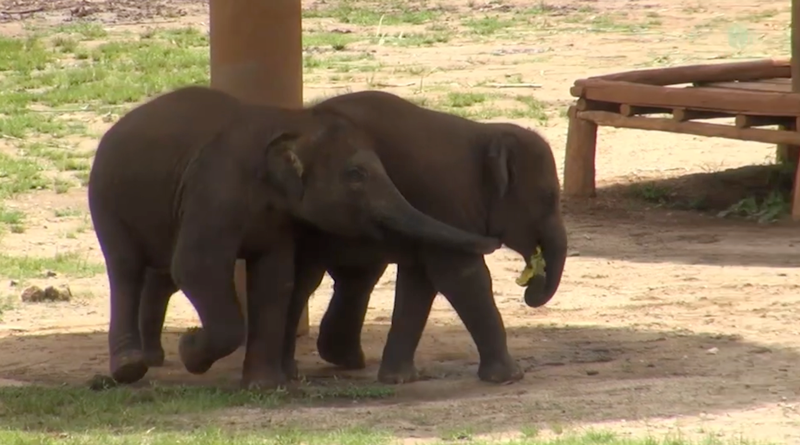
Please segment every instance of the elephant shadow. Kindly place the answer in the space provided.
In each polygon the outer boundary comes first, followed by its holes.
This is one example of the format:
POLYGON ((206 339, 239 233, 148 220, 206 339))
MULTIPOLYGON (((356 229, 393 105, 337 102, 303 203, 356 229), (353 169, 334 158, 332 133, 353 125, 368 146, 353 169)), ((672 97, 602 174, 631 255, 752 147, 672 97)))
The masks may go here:
MULTIPOLYGON (((758 405, 796 400, 800 390, 800 380, 792 378, 799 356, 794 349, 750 343, 737 336, 610 327, 598 325, 554 326, 535 324, 507 328, 510 351, 526 372, 525 378, 513 384, 499 385, 480 382, 477 377, 478 356, 470 336, 461 325, 447 325, 437 320, 427 326, 415 360, 423 378, 419 382, 391 387, 391 395, 378 400, 347 401, 322 399, 313 402, 314 408, 325 407, 326 417, 315 420, 297 416, 286 423, 349 419, 356 423, 414 423, 418 434, 432 418, 449 417, 451 424, 467 423, 474 432, 520 428, 519 422, 563 422, 564 418, 584 422, 605 422, 644 416, 685 416, 744 409, 758 405), (374 414, 376 410, 383 412, 377 420, 374 414)), ((7 337, 0 340, 0 378, 31 382, 82 384, 95 373, 107 373, 107 334, 101 331, 92 333, 7 337)), ((323 362, 316 354, 317 326, 312 325, 309 335, 299 338, 297 356, 306 387, 341 386, 371 388, 383 386, 375 381, 380 357, 388 330, 388 322, 366 322, 362 337, 367 363, 366 369, 351 371, 337 369, 323 362)), ((178 331, 168 328, 163 336, 168 359, 163 367, 153 369, 135 386, 180 384, 236 388, 240 374, 243 348, 219 362, 205 375, 191 375, 182 368, 177 356, 178 331)))

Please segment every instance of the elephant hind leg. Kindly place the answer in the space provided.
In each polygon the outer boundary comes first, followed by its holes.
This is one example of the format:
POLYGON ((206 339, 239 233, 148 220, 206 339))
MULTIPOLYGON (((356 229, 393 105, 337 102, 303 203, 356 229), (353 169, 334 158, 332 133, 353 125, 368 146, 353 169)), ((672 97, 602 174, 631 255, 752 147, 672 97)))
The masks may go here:
POLYGON ((106 220, 101 222, 95 222, 96 231, 106 263, 106 270, 109 282, 111 311, 108 337, 111 375, 115 381, 125 384, 133 383, 143 378, 148 369, 143 354, 138 323, 138 318, 141 292, 143 285, 145 269, 144 257, 139 247, 122 225, 115 222, 106 220))
POLYGON ((334 281, 334 288, 333 295, 326 312, 321 322, 317 346, 320 357, 324 360, 346 369, 362 369, 366 366, 364 354, 361 345, 361 334, 370 297, 375 286, 387 268, 387 263, 380 263, 372 266, 358 267, 333 266, 328 268, 328 272, 334 281))
POLYGON ((169 272, 164 272, 151 269, 147 271, 141 298, 141 305, 139 309, 139 325, 143 350, 146 364, 150 367, 158 367, 164 365, 165 353, 161 341, 162 331, 170 298, 177 291, 177 287, 174 283, 169 272))

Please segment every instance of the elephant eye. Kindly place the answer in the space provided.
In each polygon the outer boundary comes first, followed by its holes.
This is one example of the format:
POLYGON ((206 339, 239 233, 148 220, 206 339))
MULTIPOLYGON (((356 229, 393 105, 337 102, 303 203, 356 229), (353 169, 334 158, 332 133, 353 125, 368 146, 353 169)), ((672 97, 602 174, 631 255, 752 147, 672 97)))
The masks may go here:
POLYGON ((352 167, 348 168, 345 172, 345 178, 348 182, 353 183, 357 183, 364 182, 367 178, 368 175, 366 170, 360 167, 352 167))

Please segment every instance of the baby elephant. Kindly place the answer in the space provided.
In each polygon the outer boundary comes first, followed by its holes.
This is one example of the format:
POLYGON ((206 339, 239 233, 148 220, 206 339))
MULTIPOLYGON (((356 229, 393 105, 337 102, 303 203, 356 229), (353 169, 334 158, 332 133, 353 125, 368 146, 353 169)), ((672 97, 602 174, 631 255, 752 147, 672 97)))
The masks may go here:
MULTIPOLYGON (((533 308, 549 302, 559 287, 567 253, 567 234, 560 211, 560 188, 554 156, 548 142, 537 132, 507 123, 481 123, 424 108, 391 94, 373 90, 336 96, 314 105, 313 110, 343 113, 377 141, 378 154, 393 182, 412 205, 436 219, 478 235, 499 238, 507 247, 523 256, 526 274, 517 282, 525 288, 524 301, 533 308)), ((360 336, 371 292, 389 263, 397 263, 396 293, 392 321, 379 372, 379 380, 386 383, 412 382, 417 375, 413 359, 435 296, 440 292, 447 298, 473 338, 480 356, 478 375, 483 381, 506 382, 521 379, 524 374, 509 354, 503 321, 494 301, 491 275, 481 254, 454 250, 446 246, 397 240, 375 241, 349 239, 312 229, 303 237, 297 251, 295 297, 287 326, 285 361, 294 356, 295 329, 305 301, 318 286, 326 270, 334 280, 333 298, 321 323, 317 344, 321 359, 348 368, 364 368, 360 336)))
POLYGON ((198 86, 179 89, 155 98, 131 111, 111 127, 100 140, 89 178, 88 199, 92 220, 107 269, 111 303, 109 335, 110 367, 113 379, 124 384, 142 379, 148 368, 139 327, 140 300, 167 300, 176 287, 182 289, 198 313, 203 328, 182 335, 179 349, 182 362, 189 373, 204 373, 218 360, 232 353, 248 336, 241 383, 245 386, 274 387, 283 383, 294 364, 282 362, 281 351, 294 278, 295 218, 338 236, 380 238, 390 231, 468 251, 489 253, 500 246, 497 240, 455 229, 417 211, 402 196, 387 175, 375 151, 375 142, 340 113, 316 109, 292 110, 243 103, 226 93, 198 86), (247 261, 248 329, 237 301, 232 278, 237 257, 247 261), (144 287, 146 271, 157 285, 144 287), (159 293, 155 298, 142 292, 159 293))

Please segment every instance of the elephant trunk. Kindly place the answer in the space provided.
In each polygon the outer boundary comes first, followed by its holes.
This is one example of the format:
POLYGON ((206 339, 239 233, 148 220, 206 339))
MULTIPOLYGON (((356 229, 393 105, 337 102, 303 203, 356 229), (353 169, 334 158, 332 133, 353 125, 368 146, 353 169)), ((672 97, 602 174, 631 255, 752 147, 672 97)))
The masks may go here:
POLYGON ((560 217, 553 217, 542 232, 544 234, 539 244, 542 250, 542 256, 545 261, 545 277, 535 277, 526 288, 524 298, 527 305, 534 308, 543 306, 554 296, 560 284, 567 255, 567 238, 566 229, 560 217))
POLYGON ((410 237, 451 247, 460 250, 484 254, 492 253, 501 246, 501 242, 497 239, 485 237, 462 230, 444 223, 425 214, 414 207, 406 200, 386 175, 384 183, 384 187, 380 187, 382 193, 377 193, 381 198, 370 200, 373 213, 380 225, 410 237))

